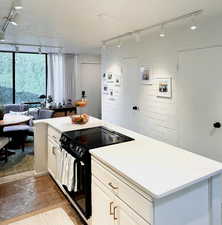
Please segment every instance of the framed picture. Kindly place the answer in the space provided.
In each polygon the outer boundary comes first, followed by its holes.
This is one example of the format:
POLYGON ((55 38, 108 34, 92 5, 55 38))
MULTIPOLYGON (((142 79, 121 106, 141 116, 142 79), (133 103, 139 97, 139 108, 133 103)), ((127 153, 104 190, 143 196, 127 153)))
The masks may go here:
POLYGON ((121 77, 119 76, 115 76, 114 82, 116 87, 120 87, 121 85, 121 77))
POLYGON ((151 68, 147 66, 143 66, 140 68, 140 72, 141 84, 146 84, 150 85, 152 84, 151 81, 151 68))
POLYGON ((103 94, 108 95, 108 87, 109 86, 105 85, 103 87, 103 94))
POLYGON ((160 97, 167 98, 171 98, 172 96, 172 79, 170 78, 158 78, 157 81, 157 96, 160 97))
POLYGON ((106 73, 103 73, 102 78, 103 76, 103 80, 106 80, 107 77, 106 73))
POLYGON ((113 74, 112 73, 108 73, 107 76, 107 82, 112 83, 113 83, 113 74))

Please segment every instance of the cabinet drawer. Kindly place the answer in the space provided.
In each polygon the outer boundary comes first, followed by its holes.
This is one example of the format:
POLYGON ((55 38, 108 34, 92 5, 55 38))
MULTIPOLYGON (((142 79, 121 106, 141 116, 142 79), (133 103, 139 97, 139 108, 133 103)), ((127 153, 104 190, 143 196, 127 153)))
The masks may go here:
POLYGON ((59 144, 60 136, 61 138, 61 133, 59 132, 55 129, 50 126, 48 128, 48 136, 54 141, 59 144))
POLYGON ((153 204, 151 199, 149 196, 146 198, 144 193, 140 193, 136 187, 134 189, 131 184, 130 186, 126 180, 124 183, 124 178, 121 178, 117 173, 116 175, 114 171, 110 172, 109 170, 111 169, 105 167, 105 166, 93 159, 92 162, 92 172, 94 176, 98 179, 107 187, 117 196, 129 206, 138 214, 144 219, 151 224, 153 223, 153 204))

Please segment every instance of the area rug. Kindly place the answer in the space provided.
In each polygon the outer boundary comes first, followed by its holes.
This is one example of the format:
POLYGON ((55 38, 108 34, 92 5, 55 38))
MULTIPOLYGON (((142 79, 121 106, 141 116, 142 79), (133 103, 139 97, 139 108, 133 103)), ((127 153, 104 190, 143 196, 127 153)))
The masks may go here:
POLYGON ((57 209, 50 210, 46 212, 40 213, 36 215, 32 216, 16 222, 11 223, 8 225, 74 225, 74 224, 66 213, 62 208, 55 208, 57 209))
POLYGON ((26 142, 25 145, 25 150, 23 153, 21 149, 16 150, 10 149, 8 150, 15 153, 15 154, 8 157, 8 161, 6 164, 4 161, 0 161, 0 178, 8 176, 25 172, 30 171, 32 171, 34 168, 34 153, 33 138, 31 137, 29 137, 26 142))

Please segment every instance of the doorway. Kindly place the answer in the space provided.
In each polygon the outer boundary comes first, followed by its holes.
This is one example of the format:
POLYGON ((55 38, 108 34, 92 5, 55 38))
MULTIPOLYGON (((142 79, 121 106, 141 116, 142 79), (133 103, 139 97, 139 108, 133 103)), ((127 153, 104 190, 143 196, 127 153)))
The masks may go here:
POLYGON ((101 65, 98 63, 81 63, 80 68, 80 76, 81 74, 80 81, 80 90, 83 91, 83 90, 86 92, 86 96, 88 101, 88 105, 82 109, 81 108, 81 113, 85 113, 89 114, 89 115, 100 119, 101 117, 101 65))

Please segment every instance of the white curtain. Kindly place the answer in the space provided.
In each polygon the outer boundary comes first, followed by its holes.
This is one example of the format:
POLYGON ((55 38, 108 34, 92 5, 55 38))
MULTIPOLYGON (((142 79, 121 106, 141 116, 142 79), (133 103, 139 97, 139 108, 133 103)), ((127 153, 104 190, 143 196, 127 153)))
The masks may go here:
POLYGON ((48 97, 50 94, 53 98, 54 102, 59 103, 63 103, 63 101, 67 102, 68 99, 72 99, 73 102, 75 98, 75 92, 74 88, 75 80, 75 56, 72 54, 49 54, 48 57, 48 76, 47 93, 48 97))

